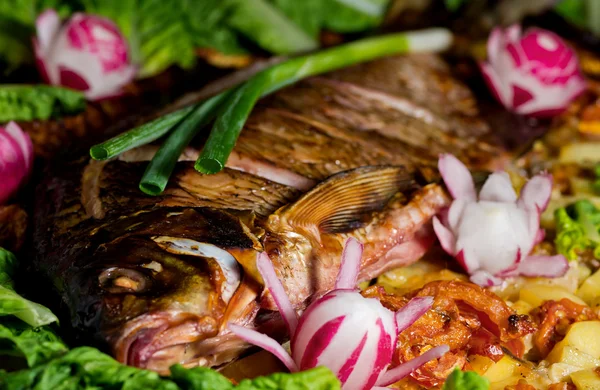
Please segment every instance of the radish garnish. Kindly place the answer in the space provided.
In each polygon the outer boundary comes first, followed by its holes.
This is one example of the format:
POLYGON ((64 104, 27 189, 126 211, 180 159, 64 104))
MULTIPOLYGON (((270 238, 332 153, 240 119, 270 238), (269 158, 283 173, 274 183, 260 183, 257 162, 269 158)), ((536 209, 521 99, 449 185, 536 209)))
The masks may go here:
POLYGON ((486 83, 497 100, 509 110, 518 114, 537 117, 547 117, 556 115, 566 110, 569 104, 586 90, 586 81, 580 68, 577 53, 571 48, 556 34, 547 30, 532 28, 522 34, 520 25, 514 25, 504 29, 497 27, 492 31, 487 44, 488 61, 480 65, 486 83))
POLYGON ((467 168, 455 156, 447 154, 439 158, 439 170, 450 193, 455 198, 448 211, 444 222, 435 217, 433 221, 433 227, 443 249, 454 257, 469 274, 472 282, 485 287, 501 284, 504 278, 518 275, 531 276, 557 277, 564 275, 568 268, 568 262, 564 256, 536 256, 530 254, 535 245, 543 239, 545 233, 540 227, 540 216, 547 206, 552 190, 552 179, 550 175, 544 174, 535 176, 527 182, 518 198, 506 172, 497 172, 490 175, 477 197, 473 180, 467 168))
POLYGON ((82 91, 88 100, 97 100, 117 96, 123 93, 123 87, 133 79, 138 69, 131 62, 127 41, 115 23, 106 18, 96 15, 76 13, 63 24, 60 19, 59 15, 54 9, 48 9, 39 15, 36 21, 37 36, 32 40, 38 67, 42 77, 50 84, 63 86, 82 91))
POLYGON ((272 353, 282 361, 292 372, 326 365, 340 379, 343 389, 371 389, 374 385, 385 386, 394 383, 429 361, 440 357, 449 350, 447 346, 436 347, 414 359, 388 371, 396 347, 397 335, 411 325, 433 306, 433 297, 415 297, 395 314, 387 309, 376 299, 363 297, 356 287, 363 247, 357 240, 350 238, 345 245, 335 289, 314 302, 307 308, 299 319, 288 298, 270 260, 264 252, 258 255, 257 263, 266 288, 271 294, 288 328, 291 339, 291 356, 276 340, 258 332, 232 324, 228 325, 229 329, 239 337, 272 353))
POLYGON ((32 142, 28 134, 24 132, 15 122, 10 122, 5 126, 0 128, 0 176, 3 180, 0 184, 0 205, 3 204, 15 195, 27 180, 31 172, 33 164, 34 154, 32 142))

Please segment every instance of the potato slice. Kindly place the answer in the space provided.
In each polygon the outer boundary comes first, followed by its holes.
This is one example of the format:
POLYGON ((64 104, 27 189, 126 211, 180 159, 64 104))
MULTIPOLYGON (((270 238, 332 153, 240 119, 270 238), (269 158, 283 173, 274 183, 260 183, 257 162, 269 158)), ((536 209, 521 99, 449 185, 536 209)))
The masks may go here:
POLYGON ((600 359, 600 333, 600 321, 582 321, 571 325, 564 339, 555 345, 546 360, 552 363, 562 362, 565 359, 575 362, 576 361, 583 365, 586 359, 585 355, 578 356, 572 351, 565 351, 565 348, 572 347, 584 354, 589 355, 595 359, 600 359))
POLYGON ((489 367, 485 372, 483 376, 487 378, 491 383, 502 382, 514 376, 515 372, 522 364, 514 359, 508 356, 509 355, 504 355, 501 360, 494 364, 489 367))
POLYGON ((599 359, 572 346, 567 345, 560 348, 554 348, 549 356, 547 360, 552 363, 562 363, 578 367, 581 369, 586 369, 600 366, 600 359, 599 359))
POLYGON ((561 148, 559 158, 560 163, 574 163, 586 166, 592 166, 596 163, 600 162, 600 142, 573 142, 561 148))
POLYGON ((537 285, 533 284, 531 285, 527 285, 522 288, 520 292, 520 299, 528 303, 534 307, 540 306, 544 301, 551 300, 557 301, 564 298, 569 299, 574 302, 583 305, 587 305, 582 299, 563 288, 557 286, 537 285))
POLYGON ((596 373, 594 369, 589 369, 575 372, 570 375, 571 379, 577 388, 579 390, 595 390, 600 389, 600 374, 596 373))
POLYGON ((495 364, 494 361, 487 357, 478 355, 469 356, 468 360, 472 370, 476 372, 480 375, 483 375, 491 366, 495 364))
POLYGON ((570 375, 571 374, 578 371, 581 371, 581 367, 575 366, 569 364, 563 363, 556 363, 551 365, 548 369, 548 376, 551 382, 555 383, 567 381, 570 375))
POLYGON ((577 292, 577 295, 584 300, 587 304, 591 304, 594 299, 600 296, 600 269, 590 276, 582 283, 577 292))

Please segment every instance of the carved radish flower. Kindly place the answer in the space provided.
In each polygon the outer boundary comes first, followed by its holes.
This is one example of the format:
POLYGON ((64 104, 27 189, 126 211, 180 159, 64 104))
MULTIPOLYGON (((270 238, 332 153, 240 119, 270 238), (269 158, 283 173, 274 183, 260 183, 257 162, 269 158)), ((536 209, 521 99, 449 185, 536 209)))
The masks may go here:
POLYGON ((439 163, 439 170, 449 191, 454 199, 443 221, 434 216, 433 225, 436 234, 444 250, 456 258, 464 269, 470 274, 471 281, 482 286, 489 286, 501 284, 503 278, 516 275, 554 277, 562 276, 568 270, 568 263, 563 255, 543 256, 529 255, 535 245, 543 240, 544 232, 540 227, 540 216, 547 206, 552 191, 552 180, 550 175, 538 175, 529 180, 523 188, 518 199, 506 172, 499 172, 491 174, 477 196, 472 176, 464 164, 451 154, 440 156, 439 163))
POLYGON ((0 127, 0 177, 2 177, 0 184, 0 204, 4 203, 16 193, 29 176, 32 168, 34 155, 32 142, 29 136, 14 122, 10 122, 4 127, 0 127))
POLYGON ((94 15, 75 13, 63 26, 55 10, 47 10, 40 15, 36 21, 37 36, 34 40, 34 45, 38 66, 43 77, 49 84, 60 85, 83 91, 88 99, 95 100, 119 95, 123 86, 134 78, 137 69, 130 63, 127 41, 113 22, 105 18, 94 15))
POLYGON ((487 41, 488 62, 480 65, 486 82, 495 96, 506 108, 519 114, 539 117, 555 115, 565 110, 569 103, 585 90, 586 84, 579 67, 578 59, 574 51, 557 35, 549 31, 540 29, 530 29, 522 37, 520 26, 514 25, 506 29, 495 28, 487 41))
POLYGON ((363 297, 355 287, 362 254, 362 245, 354 239, 348 239, 344 249, 341 266, 334 290, 312 303, 299 319, 283 289, 270 260, 264 252, 258 256, 258 267, 267 288, 272 295, 291 335, 291 355, 274 339, 250 329, 229 323, 229 329, 243 339, 267 350, 279 358, 292 372, 326 365, 342 381, 343 389, 370 389, 374 386, 386 386, 398 381, 430 360, 439 358, 448 351, 448 346, 439 346, 408 362, 388 370, 396 345, 398 335, 432 307, 433 297, 414 298, 398 312, 394 313, 387 309, 376 299, 363 297))

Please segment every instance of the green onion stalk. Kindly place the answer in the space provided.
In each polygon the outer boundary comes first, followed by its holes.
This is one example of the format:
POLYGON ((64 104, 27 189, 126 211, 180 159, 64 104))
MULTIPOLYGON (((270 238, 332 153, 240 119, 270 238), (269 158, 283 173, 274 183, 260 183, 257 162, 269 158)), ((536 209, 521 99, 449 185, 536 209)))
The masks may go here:
POLYGON ((90 156, 96 160, 104 160, 112 158, 122 153, 137 147, 147 144, 156 140, 166 134, 185 117, 197 107, 197 105, 178 110, 141 125, 106 141, 90 148, 90 156))
POLYGON ((164 142, 148 165, 143 176, 139 186, 140 190, 149 195, 158 195, 164 191, 165 187, 179 157, 185 148, 191 141, 197 133, 199 129, 207 125, 213 120, 217 113, 219 107, 231 94, 233 90, 227 90, 207 100, 203 103, 197 105, 187 117, 179 123, 171 135, 164 142))
POLYGON ((263 71, 256 75, 234 93, 227 105, 216 119, 215 123, 201 154, 195 164, 195 169, 202 173, 213 174, 222 170, 252 109, 259 98, 300 80, 305 78, 381 57, 402 53, 424 51, 440 51, 448 48, 452 40, 452 35, 448 30, 436 28, 413 32, 400 33, 364 39, 286 61, 263 71))
POLYGON ((436 28, 418 31, 393 34, 369 38, 291 59, 260 72, 234 90, 224 92, 202 103, 176 111, 93 147, 89 152, 94 159, 107 159, 133 148, 153 141, 161 137, 174 128, 150 163, 140 183, 140 190, 151 195, 158 195, 163 191, 179 157, 187 145, 201 129, 216 117, 212 130, 200 156, 195 164, 195 169, 202 173, 213 174, 222 170, 250 113, 258 99, 304 78, 390 55, 412 52, 432 52, 445 50, 451 45, 452 34, 446 29, 436 28))

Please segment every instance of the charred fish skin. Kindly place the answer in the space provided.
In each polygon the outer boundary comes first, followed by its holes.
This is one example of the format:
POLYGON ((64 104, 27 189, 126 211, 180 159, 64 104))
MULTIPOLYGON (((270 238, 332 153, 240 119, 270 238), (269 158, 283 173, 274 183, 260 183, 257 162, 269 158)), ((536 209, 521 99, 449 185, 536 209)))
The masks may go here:
MULTIPOLYGON (((168 191, 158 199, 146 197, 136 189, 137 180, 129 180, 141 174, 143 165, 118 161, 99 163, 78 160, 41 184, 36 214, 36 268, 54 281, 54 285, 71 312, 71 323, 79 335, 90 335, 108 346, 121 362, 165 372, 173 363, 202 362, 207 365, 221 364, 223 359, 231 359, 237 352, 211 348, 203 341, 216 337, 223 329, 226 322, 252 323, 258 309, 256 297, 260 290, 256 283, 240 278, 241 271, 237 258, 254 258, 262 247, 251 230, 254 215, 274 210, 296 195, 295 191, 237 171, 229 171, 197 181, 203 176, 189 174, 193 167, 188 163, 181 164, 168 191), (213 191, 199 191, 207 186, 213 191), (238 196, 220 197, 233 193, 238 196)), ((243 348, 237 343, 230 343, 232 348, 243 348)))

